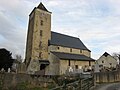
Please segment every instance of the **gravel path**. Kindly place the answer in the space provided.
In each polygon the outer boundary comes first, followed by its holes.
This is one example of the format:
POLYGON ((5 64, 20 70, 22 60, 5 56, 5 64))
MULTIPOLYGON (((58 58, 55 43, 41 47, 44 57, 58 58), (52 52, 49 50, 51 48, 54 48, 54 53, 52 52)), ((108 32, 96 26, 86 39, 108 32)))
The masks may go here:
POLYGON ((119 83, 115 83, 103 84, 98 85, 90 90, 120 90, 120 81, 119 83))

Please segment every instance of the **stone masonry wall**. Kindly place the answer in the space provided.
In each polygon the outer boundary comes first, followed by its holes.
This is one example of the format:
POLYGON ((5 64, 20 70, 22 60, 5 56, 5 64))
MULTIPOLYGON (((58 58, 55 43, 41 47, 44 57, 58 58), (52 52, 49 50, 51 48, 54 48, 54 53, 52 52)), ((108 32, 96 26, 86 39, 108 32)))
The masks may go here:
POLYGON ((51 45, 50 47, 49 45, 49 51, 62 52, 74 54, 79 54, 84 55, 90 57, 91 57, 91 52, 87 50, 83 50, 72 48, 66 47, 60 46, 51 45), (72 53, 71 50, 71 48, 72 49, 72 53), (58 48, 59 47, 59 50, 58 48))
POLYGON ((113 71, 109 72, 102 72, 96 73, 94 74, 94 78, 97 83, 102 83, 115 82, 120 82, 120 71, 113 71))
POLYGON ((51 84, 51 85, 55 82, 51 79, 53 78, 43 76, 39 76, 24 74, 19 74, 5 73, 0 73, 0 86, 4 89, 6 90, 11 87, 17 87, 15 86, 21 83, 27 83, 31 85, 29 86, 33 86, 34 88, 34 86, 43 87, 47 87, 47 85, 51 84))

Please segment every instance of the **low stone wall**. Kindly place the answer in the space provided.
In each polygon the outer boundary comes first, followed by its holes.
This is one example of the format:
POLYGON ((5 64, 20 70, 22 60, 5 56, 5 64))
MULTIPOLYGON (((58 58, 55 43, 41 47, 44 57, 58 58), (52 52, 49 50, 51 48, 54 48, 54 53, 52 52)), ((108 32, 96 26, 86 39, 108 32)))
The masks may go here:
POLYGON ((23 74, 19 74, 5 73, 0 73, 0 86, 6 90, 7 89, 11 87, 15 87, 19 84, 24 83, 26 83, 30 85, 30 87, 47 87, 47 86, 55 84, 52 78, 53 77, 45 76, 39 76, 33 75, 23 74))
POLYGON ((116 82, 120 82, 120 71, 110 71, 108 72, 104 72, 94 73, 94 78, 96 83, 103 83, 116 82))
MULTIPOLYGON (((63 76, 65 75, 61 76, 45 76, 37 75, 21 74, 5 73, 0 73, 0 90, 26 90, 30 90, 30 89, 35 87, 46 88, 46 90, 48 90, 55 87, 59 86, 66 85, 68 84, 68 86, 72 84, 69 84, 70 83, 75 82, 79 80, 85 81, 83 80, 84 79, 79 76, 80 75, 76 76, 63 76), (19 86, 19 88, 17 89, 16 88, 19 86), (21 88, 23 89, 20 89, 21 88)), ((93 77, 92 80, 94 80, 93 77)), ((80 86, 77 84, 76 84, 76 85, 80 86)), ((78 82, 79 83, 82 81, 78 82)), ((88 85, 90 84, 89 82, 88 85)), ((44 89, 39 89, 42 90, 44 89)))

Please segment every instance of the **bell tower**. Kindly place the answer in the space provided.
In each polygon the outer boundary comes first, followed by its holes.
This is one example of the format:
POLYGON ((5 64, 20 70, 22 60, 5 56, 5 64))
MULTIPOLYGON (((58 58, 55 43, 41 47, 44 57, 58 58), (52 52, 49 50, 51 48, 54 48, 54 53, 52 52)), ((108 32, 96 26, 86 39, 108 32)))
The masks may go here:
POLYGON ((51 12, 48 11, 42 3, 40 3, 37 8, 36 6, 31 13, 30 12, 29 19, 28 32, 27 36, 26 51, 26 59, 25 61, 27 69, 27 72, 33 74, 31 73, 35 73, 35 72, 40 70, 40 63, 41 61, 45 62, 44 61, 46 62, 48 59, 48 42, 51 38, 51 12))

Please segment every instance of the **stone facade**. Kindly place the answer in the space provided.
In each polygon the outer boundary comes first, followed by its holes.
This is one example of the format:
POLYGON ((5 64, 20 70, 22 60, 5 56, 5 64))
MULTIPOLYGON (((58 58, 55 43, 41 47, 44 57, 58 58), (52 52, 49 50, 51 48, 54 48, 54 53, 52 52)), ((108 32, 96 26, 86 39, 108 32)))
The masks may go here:
MULTIPOLYGON (((77 47, 74 43, 74 46, 72 47, 69 45, 66 46, 62 45, 51 44, 52 39, 51 24, 51 12, 50 12, 46 9, 42 3, 40 3, 31 13, 29 17, 28 35, 27 36, 26 53, 26 61, 25 59, 27 69, 27 73, 32 74, 34 74, 39 71, 43 71, 44 69, 44 74, 47 75, 58 75, 65 74, 65 73, 67 69, 70 65, 68 65, 69 61, 68 63, 69 60, 72 67, 75 67, 75 65, 80 66, 86 66, 84 65, 90 66, 94 64, 94 60, 90 58, 91 56, 91 51, 86 48, 86 47, 78 38, 74 37, 72 37, 64 35, 63 36, 67 39, 69 38, 73 40, 74 41, 75 39, 77 43, 76 44, 78 44, 77 47), (71 54, 78 55, 83 55, 83 56, 88 58, 88 60, 85 60, 85 61, 81 59, 82 60, 65 59, 65 60, 53 54, 52 52, 58 52, 71 54), (78 42, 80 41, 80 43, 78 42), (80 47, 79 45, 80 44, 80 47)), ((61 37, 61 35, 56 34, 54 35, 58 35, 57 38, 61 37)), ((66 41, 63 42, 66 44, 66 41)), ((59 41, 59 40, 60 39, 56 40, 59 41)), ((56 38, 55 36, 54 38, 56 38)))
POLYGON ((96 83, 101 83, 99 84, 104 83, 114 83, 112 82, 116 83, 114 82, 120 82, 120 71, 118 70, 119 71, 114 71, 106 72, 102 72, 94 73, 94 79, 96 83))
POLYGON ((108 67, 108 68, 112 67, 116 68, 117 63, 118 64, 116 59, 111 56, 111 55, 106 52, 97 60, 97 64, 102 65, 104 66, 102 67, 108 67))
POLYGON ((90 57, 91 57, 91 52, 87 50, 85 50, 73 48, 61 46, 50 45, 49 47, 49 51, 62 52, 75 54, 79 54, 84 55, 90 57))
POLYGON ((46 88, 50 86, 54 86, 55 88, 56 84, 54 80, 55 77, 56 79, 58 78, 54 76, 54 77, 50 76, 43 76, 39 75, 39 76, 24 74, 20 74, 6 73, 0 73, 0 90, 34 90, 36 89, 32 89, 37 87, 41 88, 39 87, 44 88, 42 87, 46 88))
POLYGON ((93 61, 86 61, 82 60, 84 61, 80 60, 82 61, 75 60, 64 60, 59 58, 55 55, 51 53, 50 52, 49 59, 50 63, 51 63, 46 69, 46 74, 49 75, 61 75, 65 74, 67 69, 70 67, 72 67, 75 71, 77 65, 79 67, 76 69, 80 69, 82 68, 80 67, 85 68, 85 66, 90 66, 94 65, 95 62, 93 61), (69 66, 69 61, 70 61, 70 65, 69 66))
POLYGON ((39 64, 39 60, 48 60, 48 41, 51 37, 50 33, 51 25, 51 14, 50 12, 46 12, 40 9, 39 10, 39 5, 38 7, 34 9, 31 13, 29 17, 29 21, 28 34, 27 40, 26 53, 26 62, 28 69, 27 68, 28 72, 32 72, 34 73, 36 71, 40 70, 39 66, 40 67, 38 64, 39 64))

